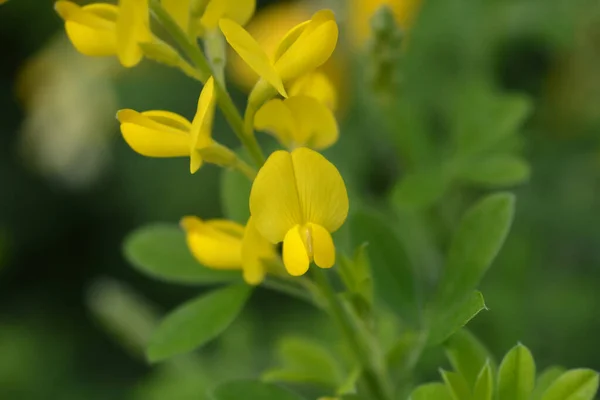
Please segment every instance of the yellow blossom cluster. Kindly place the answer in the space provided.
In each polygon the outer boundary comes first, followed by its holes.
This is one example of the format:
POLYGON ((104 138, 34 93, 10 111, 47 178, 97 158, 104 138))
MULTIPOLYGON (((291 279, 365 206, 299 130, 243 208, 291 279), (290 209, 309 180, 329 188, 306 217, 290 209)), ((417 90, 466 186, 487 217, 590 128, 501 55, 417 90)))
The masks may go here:
POLYGON ((213 70, 205 80, 197 73, 204 85, 199 96, 196 114, 191 122, 183 116, 165 110, 137 111, 125 108, 117 113, 123 138, 136 153, 150 157, 190 157, 190 173, 195 173, 206 162, 240 170, 253 180, 249 201, 250 217, 245 226, 226 220, 203 220, 189 215, 181 220, 191 253, 206 267, 218 269, 239 269, 248 283, 259 284, 267 273, 278 273, 277 267, 282 264, 290 275, 299 276, 306 273, 311 262, 324 269, 335 265, 335 248, 331 234, 341 227, 348 215, 349 203, 344 181, 336 167, 315 150, 322 150, 334 144, 339 136, 338 125, 333 112, 337 99, 335 89, 327 77, 318 70, 333 54, 338 40, 338 27, 333 10, 321 10, 289 30, 272 51, 265 50, 243 27, 254 12, 256 0, 120 0, 117 5, 98 3, 80 6, 70 1, 61 0, 56 3, 57 13, 64 19, 67 34, 77 51, 90 56, 116 56, 124 67, 133 67, 144 57, 146 45, 167 45, 151 31, 150 16, 153 7, 166 14, 190 45, 197 46, 197 38, 220 35, 258 77, 250 94, 240 137, 244 144, 255 143, 254 130, 263 131, 273 135, 285 150, 276 150, 263 163, 258 149, 257 171, 212 137, 212 127, 216 106, 228 94, 217 72, 213 70), (274 246, 282 242, 283 246, 281 257, 274 246))

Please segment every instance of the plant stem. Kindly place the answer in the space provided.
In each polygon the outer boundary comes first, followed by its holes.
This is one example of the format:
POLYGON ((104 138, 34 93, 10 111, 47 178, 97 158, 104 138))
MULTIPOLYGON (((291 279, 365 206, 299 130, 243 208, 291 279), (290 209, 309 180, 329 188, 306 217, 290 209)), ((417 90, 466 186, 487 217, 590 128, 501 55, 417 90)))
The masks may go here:
POLYGON ((328 278, 323 270, 314 267, 311 268, 316 283, 320 288, 324 296, 328 303, 328 309, 338 324, 350 348, 354 353, 356 360, 362 367, 362 381, 360 382, 373 400, 391 400, 390 387, 383 375, 383 371, 373 362, 370 346, 367 340, 361 333, 361 329, 349 315, 348 312, 331 285, 328 278))
POLYGON ((234 164, 233 168, 237 170, 241 173, 248 177, 251 182, 253 182, 256 176, 256 170, 250 166, 248 164, 238 157, 235 164, 234 164))
MULTIPOLYGON (((150 0, 149 3, 150 10, 155 18, 171 36, 199 72, 201 80, 204 82, 210 77, 214 75, 208 62, 202 51, 195 42, 191 40, 162 6, 159 0, 150 0)), ((215 87, 218 103, 223 113, 229 124, 258 167, 262 166, 264 162, 264 156, 260 147, 254 135, 254 131, 245 131, 244 122, 232 99, 220 80, 215 77, 215 87)))

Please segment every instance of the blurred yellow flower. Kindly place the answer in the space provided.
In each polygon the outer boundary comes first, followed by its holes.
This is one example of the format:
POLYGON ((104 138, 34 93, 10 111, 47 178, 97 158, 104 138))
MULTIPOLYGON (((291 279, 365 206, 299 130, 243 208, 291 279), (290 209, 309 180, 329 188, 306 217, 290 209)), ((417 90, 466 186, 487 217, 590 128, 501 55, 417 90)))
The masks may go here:
POLYGON ((199 97, 197 111, 191 124, 186 118, 168 111, 153 110, 140 113, 131 109, 119 110, 117 117, 121 124, 121 131, 124 138, 131 148, 140 154, 150 157, 190 157, 190 172, 195 173, 203 164, 202 151, 205 149, 209 150, 214 143, 211 136, 215 105, 214 81, 212 76, 203 88, 199 97))
POLYGON ((250 196, 250 211, 258 232, 273 244, 283 242, 283 261, 288 273, 294 276, 303 275, 308 269, 311 261, 321 268, 331 268, 335 262, 335 247, 330 233, 336 231, 344 222, 348 214, 349 204, 344 181, 336 167, 318 153, 307 148, 299 148, 291 152, 279 151, 273 152, 260 170, 253 184, 250 196))
POLYGON ((255 115, 254 124, 255 128, 273 134, 282 145, 292 150, 298 147, 308 147, 318 150, 322 150, 334 144, 338 137, 338 128, 336 120, 331 110, 324 104, 312 97, 300 95, 291 97, 284 100, 276 99, 270 100, 261 107, 255 115))
POLYGON ((422 0, 352 0, 348 2, 349 6, 349 30, 351 37, 351 43, 356 46, 361 46, 371 35, 371 19, 375 12, 382 6, 386 5, 390 7, 394 14, 399 25, 405 29, 409 27, 414 19, 420 7, 422 0))
POLYGON ((284 98, 288 96, 284 85, 308 73, 312 72, 327 61, 333 52, 337 43, 338 29, 334 14, 331 10, 323 10, 314 14, 311 19, 297 25, 289 31, 280 42, 273 55, 269 57, 256 40, 236 22, 229 19, 223 19, 219 21, 219 25, 229 44, 239 55, 260 77, 257 87, 271 84, 284 98))
MULTIPOLYGON (((256 0, 210 0, 199 22, 204 30, 213 30, 218 28, 219 19, 226 18, 234 21, 240 25, 246 25, 253 15, 256 7, 256 0)), ((170 0, 174 2, 178 0, 170 0)))
POLYGON ((187 216, 181 219, 180 224, 186 233, 186 239, 188 247, 195 258, 204 266, 215 269, 223 269, 242 270, 244 278, 247 283, 255 285, 261 283, 267 271, 266 261, 277 259, 277 254, 273 245, 259 234, 250 218, 245 227, 233 221, 217 219, 204 221, 194 216, 187 216))
POLYGON ((303 95, 315 98, 330 109, 334 111, 337 109, 338 101, 337 91, 333 83, 325 73, 318 71, 316 71, 305 75, 294 82, 289 91, 289 96, 298 96, 303 95))
POLYGON ((163 7, 172 17, 183 30, 184 32, 188 32, 190 23, 191 4, 191 0, 161 0, 161 4, 163 7))

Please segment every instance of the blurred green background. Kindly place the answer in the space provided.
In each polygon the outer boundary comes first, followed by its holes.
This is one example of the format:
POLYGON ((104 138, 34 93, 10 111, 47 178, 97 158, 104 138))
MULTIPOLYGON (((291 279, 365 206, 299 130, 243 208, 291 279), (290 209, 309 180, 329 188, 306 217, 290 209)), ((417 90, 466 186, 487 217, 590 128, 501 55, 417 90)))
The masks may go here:
MULTIPOLYGON (((118 108, 167 109, 192 117, 200 86, 179 73, 146 60, 133 70, 122 70, 114 61, 80 58, 65 40, 62 24, 49 0, 10 0, 0 7, 0 146, 0 399, 196 399, 199 391, 219 380, 256 375, 273 361, 273 343, 285 332, 335 339, 335 334, 318 321, 323 317, 304 305, 271 292, 257 291, 244 315, 226 334, 202 353, 151 369, 140 356, 140 347, 156 316, 198 293, 198 289, 158 283, 136 273, 123 258, 120 244, 127 233, 148 222, 176 222, 187 213, 207 218, 220 216, 219 170, 211 165, 191 177, 185 160, 144 158, 132 152, 122 140, 114 116, 118 108), (138 301, 147 314, 128 315, 138 301)), ((489 309, 468 325, 499 357, 520 340, 532 350, 540 367, 552 364, 600 369, 600 349, 596 341, 600 329, 600 7, 597 1, 571 0, 426 0, 402 56, 392 58, 393 70, 408 82, 401 91, 387 81, 377 50, 382 43, 369 42, 360 50, 342 33, 341 69, 333 74, 344 84, 340 109, 341 141, 326 154, 337 164, 352 190, 368 202, 384 198, 407 171, 401 127, 380 122, 372 106, 391 97, 428 110, 429 138, 440 152, 446 153, 444 118, 437 118, 473 86, 493 87, 495 92, 527 95, 533 105, 515 145, 531 166, 530 180, 517 186, 517 216, 507 243, 481 286, 489 309)), ((352 19, 344 15, 354 0, 309 1, 311 7, 335 6, 344 30, 352 31, 352 19)), ((476 197, 486 188, 464 185, 443 201, 476 197)), ((214 135, 233 147, 235 139, 219 116, 214 135)), ((435 377, 437 357, 421 365, 424 376, 435 377)), ((476 104, 463 112, 478 114, 476 104)), ((279 1, 259 1, 260 8, 279 1)))

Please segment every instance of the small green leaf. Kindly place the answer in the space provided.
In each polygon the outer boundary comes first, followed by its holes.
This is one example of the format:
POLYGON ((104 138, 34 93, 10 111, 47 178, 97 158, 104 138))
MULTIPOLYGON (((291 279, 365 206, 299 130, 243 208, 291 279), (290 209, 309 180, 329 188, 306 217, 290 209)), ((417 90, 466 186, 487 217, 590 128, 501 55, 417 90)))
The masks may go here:
POLYGON ((185 303, 164 318, 152 336, 146 354, 149 361, 156 362, 178 354, 189 352, 215 338, 227 328, 234 320, 241 310, 251 292, 251 286, 240 284, 218 289, 185 303))
POLYGON ((492 356, 482 343, 471 333, 467 329, 463 329, 456 332, 445 344, 446 354, 455 371, 459 372, 466 379, 468 384, 472 387, 478 379, 481 369, 488 363, 493 374, 495 367, 492 361, 492 356))
POLYGON ((392 226, 385 219, 375 212, 363 210, 355 214, 350 220, 353 243, 358 244, 368 243, 367 249, 376 293, 382 301, 404 321, 415 323, 419 317, 419 303, 415 287, 414 277, 410 262, 405 252, 404 248, 392 226))
POLYGON ((557 379, 552 384, 546 391, 542 397, 542 400, 590 400, 594 399, 596 393, 599 385, 599 377, 597 372, 589 369, 573 369, 564 373, 557 379))
POLYGON ((303 400, 301 396, 276 385, 255 381, 234 381, 221 384, 209 395, 212 400, 238 400, 242 399, 263 400, 303 400))
POLYGON ((513 218, 515 202, 513 194, 508 193, 499 193, 488 196, 469 209, 462 219, 453 238, 447 257, 446 268, 439 289, 438 307, 445 309, 465 300, 464 298, 471 295, 471 291, 475 289, 502 246, 508 233, 513 218))
POLYGON ((283 366, 268 371, 263 374, 263 380, 275 382, 302 383, 314 383, 336 388, 342 382, 342 373, 336 360, 330 352, 320 345, 312 341, 306 339, 294 337, 289 337, 282 340, 278 349, 278 354, 283 366))
POLYGON ((421 385, 414 390, 409 396, 409 400, 452 400, 452 397, 446 385, 442 383, 437 382, 435 383, 430 383, 421 385))
POLYGON ((342 254, 339 258, 340 270, 339 268, 340 275, 345 285, 352 294, 360 295, 368 305, 372 305, 373 301, 373 285, 371 276, 370 267, 367 251, 368 243, 364 243, 357 247, 355 251, 352 260, 342 254))
POLYGON ((437 167, 424 170, 407 175, 396 185, 392 194, 394 203, 398 206, 405 209, 420 209, 428 207, 437 202, 443 195, 447 189, 450 181, 446 168, 437 167))
POLYGON ((191 254, 186 244, 184 232, 177 225, 161 224, 154 224, 140 228, 128 235, 124 243, 124 253, 129 262, 139 271, 154 278, 169 282, 185 284, 211 284, 241 280, 240 272, 215 270, 200 265, 191 254))
POLYGON ((488 360, 485 364, 479 373, 474 387, 473 394, 473 400, 492 400, 493 392, 493 376, 492 369, 488 360))
POLYGON ((498 379, 498 400, 528 400, 533 390, 535 379, 535 363, 530 351, 521 344, 512 348, 504 358, 499 368, 498 379))
POLYGON ((488 156, 474 162, 469 163, 459 172, 459 177, 469 182, 489 187, 510 186, 522 183, 530 178, 530 168, 526 161, 519 157, 508 155, 496 155, 494 156, 488 156))
POLYGON ((453 400, 467 400, 471 399, 470 389, 467 383, 463 377, 459 373, 448 371, 440 370, 441 375, 449 390, 453 400))
POLYGON ((567 370, 563 367, 559 366, 553 366, 545 369, 538 377, 536 381, 535 387, 530 400, 541 400, 543 395, 550 385, 563 374, 567 370))
POLYGON ((473 291, 469 297, 461 303, 455 305, 445 310, 440 308, 435 312, 433 321, 430 328, 430 334, 428 342, 428 346, 433 346, 441 343, 464 326, 481 311, 487 308, 484 301, 483 295, 478 291, 473 291))
POLYGON ((248 201, 252 184, 249 179, 237 170, 229 169, 223 169, 221 176, 221 190, 220 190, 223 215, 229 219, 245 225, 250 215, 248 201))
POLYGON ((410 373, 417 363, 424 349, 428 339, 426 331, 417 331, 405 330, 398 340, 387 354, 386 357, 386 362, 389 370, 392 376, 401 377, 405 376, 410 373))

